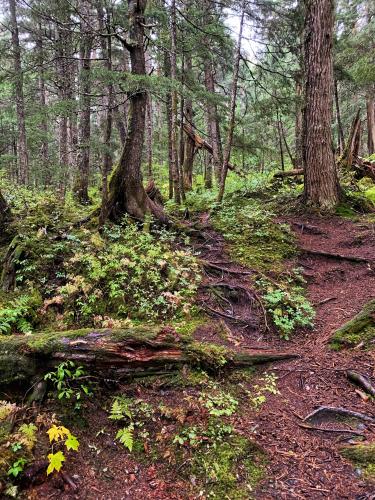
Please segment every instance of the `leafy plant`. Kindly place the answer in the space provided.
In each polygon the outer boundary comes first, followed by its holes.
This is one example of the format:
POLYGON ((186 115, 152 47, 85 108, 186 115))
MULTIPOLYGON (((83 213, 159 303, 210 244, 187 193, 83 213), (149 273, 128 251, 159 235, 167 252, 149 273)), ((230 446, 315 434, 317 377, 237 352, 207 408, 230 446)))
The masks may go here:
POLYGON ((54 446, 65 447, 67 451, 78 451, 79 446, 79 442, 77 438, 72 434, 71 434, 70 430, 63 426, 58 426, 54 424, 48 429, 47 433, 49 437, 50 443, 52 443, 52 449, 50 454, 48 454, 48 458, 49 464, 47 470, 47 475, 51 474, 54 471, 60 472, 64 461, 66 461, 66 457, 61 449, 55 452, 54 451, 54 446))
POLYGON ((9 334, 14 332, 18 332, 27 334, 32 332, 33 326, 32 327, 33 318, 36 308, 40 303, 40 299, 35 293, 30 295, 22 295, 13 299, 0 308, 0 333, 5 334, 9 334))
POLYGON ((28 461, 24 458, 20 458, 14 462, 8 471, 8 476, 18 477, 18 475, 22 472, 23 472, 25 466, 27 462, 28 461))
POLYGON ((55 371, 50 372, 45 375, 44 379, 52 382, 57 391, 58 400, 75 400, 75 409, 80 409, 81 405, 81 400, 83 396, 92 396, 89 385, 83 382, 86 375, 84 370, 81 365, 77 367, 74 362, 70 360, 60 363, 55 371))
POLYGON ((259 409, 267 400, 266 394, 279 394, 277 387, 277 376, 273 373, 267 373, 259 380, 264 383, 260 384, 262 385, 257 384, 253 386, 253 391, 245 391, 250 395, 250 400, 255 409, 259 409))
POLYGON ((231 394, 223 392, 218 385, 213 382, 209 382, 208 386, 211 392, 202 392, 199 400, 202 402, 207 409, 210 415, 218 417, 223 416, 230 416, 236 412, 238 405, 238 401, 233 398, 231 394))
POLYGON ((293 284, 292 280, 288 280, 286 284, 277 285, 266 280, 262 279, 256 283, 264 290, 263 295, 267 311, 271 314, 272 319, 279 331, 281 336, 288 340, 290 335, 299 326, 304 327, 308 326, 312 328, 315 315, 315 311, 306 297, 305 297, 303 288, 299 285, 293 284))

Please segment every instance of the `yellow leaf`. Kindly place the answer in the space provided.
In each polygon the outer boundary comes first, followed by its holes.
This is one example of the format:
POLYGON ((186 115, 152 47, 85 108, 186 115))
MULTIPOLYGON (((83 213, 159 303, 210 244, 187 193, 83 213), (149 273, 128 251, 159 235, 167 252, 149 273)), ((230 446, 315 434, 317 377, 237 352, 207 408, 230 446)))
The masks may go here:
POLYGON ((49 436, 50 442, 56 441, 57 442, 65 437, 69 437, 71 434, 69 430, 63 426, 58 426, 54 425, 46 432, 49 436))
POLYGON ((48 475, 54 471, 54 470, 59 471, 61 470, 62 464, 65 460, 65 458, 64 454, 60 451, 56 452, 58 453, 48 455, 49 465, 47 469, 47 475, 48 475))

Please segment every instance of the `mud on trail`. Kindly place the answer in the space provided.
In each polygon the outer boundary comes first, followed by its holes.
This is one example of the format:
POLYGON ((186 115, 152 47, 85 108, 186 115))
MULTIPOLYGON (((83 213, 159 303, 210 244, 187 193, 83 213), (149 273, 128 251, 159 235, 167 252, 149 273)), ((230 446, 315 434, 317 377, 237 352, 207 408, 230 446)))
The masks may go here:
MULTIPOLYGON (((340 218, 288 217, 279 221, 288 223, 296 233, 298 245, 303 251, 285 264, 291 268, 302 267, 309 299, 317 311, 314 329, 303 329, 293 334, 288 341, 282 340, 272 326, 266 327, 264 308, 253 286, 254 272, 231 261, 223 237, 212 229, 208 215, 203 213, 198 222, 202 228, 199 237, 194 239, 192 247, 204 264, 204 275, 198 301, 212 319, 199 327, 194 335, 198 340, 212 342, 239 350, 268 351, 298 354, 298 358, 262 365, 251 378, 250 388, 267 373, 276 373, 278 394, 269 394, 258 412, 246 406, 232 417, 231 422, 238 433, 257 443, 266 452, 267 462, 264 478, 255 489, 249 491, 249 498, 264 499, 375 499, 375 485, 366 480, 361 469, 354 466, 340 455, 339 448, 359 437, 369 442, 375 442, 375 422, 350 419, 311 418, 307 422, 303 419, 321 406, 341 408, 375 417, 374 400, 362 398, 346 377, 347 369, 354 369, 373 380, 375 376, 374 351, 358 348, 335 351, 328 345, 333 332, 360 311, 365 304, 375 297, 375 226, 365 222, 354 222, 340 218), (342 255, 336 259, 323 253, 342 255), (349 259, 354 256, 361 259, 357 262, 349 259)), ((178 464, 171 463, 168 448, 152 463, 140 461, 113 441, 113 433, 108 433, 108 413, 99 397, 88 414, 86 428, 79 433, 82 450, 66 466, 66 474, 75 481, 77 488, 52 480, 30 488, 26 498, 98 499, 143 498, 163 500, 172 499, 210 498, 196 488, 195 476, 185 472, 190 460, 189 456, 178 464)), ((134 384, 122 387, 128 395, 138 397, 156 407, 160 402, 176 411, 176 419, 168 417, 157 437, 163 447, 163 439, 177 434, 181 424, 198 427, 202 419, 201 410, 195 403, 200 395, 194 387, 152 386, 140 387, 134 384)), ((241 477, 241 463, 237 472, 241 477)))

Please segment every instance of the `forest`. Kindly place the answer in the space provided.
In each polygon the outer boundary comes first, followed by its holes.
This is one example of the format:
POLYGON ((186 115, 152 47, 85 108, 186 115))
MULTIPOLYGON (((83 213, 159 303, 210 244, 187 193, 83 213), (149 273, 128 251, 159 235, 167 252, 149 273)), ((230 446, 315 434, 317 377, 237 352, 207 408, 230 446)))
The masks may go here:
POLYGON ((375 491, 375 3, 370 0, 0 0, 0 499, 144 499, 165 500, 374 499, 375 491))

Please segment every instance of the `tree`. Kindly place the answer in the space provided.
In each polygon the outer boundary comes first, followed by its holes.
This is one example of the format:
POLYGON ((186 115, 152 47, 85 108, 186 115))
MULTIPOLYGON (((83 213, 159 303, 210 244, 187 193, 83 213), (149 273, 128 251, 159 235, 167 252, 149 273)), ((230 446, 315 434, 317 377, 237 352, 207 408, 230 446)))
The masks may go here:
POLYGON ((25 110, 23 90, 23 72, 21 62, 21 51, 19 38, 19 34, 16 10, 16 0, 9 0, 9 6, 11 29, 12 42, 13 62, 14 75, 13 75, 15 95, 17 118, 18 137, 17 138, 18 170, 19 179, 22 184, 26 184, 28 182, 29 172, 29 164, 27 144, 25 118, 25 110))
POLYGON ((237 88, 241 55, 241 48, 245 14, 246 0, 243 0, 241 7, 241 16, 239 33, 234 66, 230 107, 230 113, 228 131, 226 146, 224 151, 223 164, 221 172, 220 187, 219 186, 218 202, 221 203, 223 199, 227 174, 229 165, 232 147, 235 122, 236 103, 237 95, 237 88))
POLYGON ((91 81, 90 77, 91 63, 92 38, 90 20, 90 6, 87 0, 81 0, 82 13, 81 18, 80 48, 79 55, 80 58, 79 63, 80 68, 79 73, 79 123, 78 140, 77 163, 77 169, 74 192, 78 201, 83 204, 89 203, 88 187, 89 181, 90 161, 91 113, 91 100, 90 93, 91 81))
POLYGON ((334 5, 333 0, 305 0, 306 13, 305 17, 304 48, 305 98, 303 133, 303 158, 305 171, 304 194, 305 203, 314 208, 325 210, 330 210, 336 206, 339 200, 339 188, 336 165, 332 145, 332 133, 331 129, 332 115, 333 80, 333 67, 332 58, 334 5))
MULTIPOLYGON (((141 165, 144 140, 147 99, 147 90, 140 85, 138 89, 129 94, 129 116, 126 137, 119 163, 112 176, 109 186, 109 192, 107 212, 110 218, 117 220, 126 213, 139 220, 143 220, 146 214, 151 212, 160 219, 166 220, 163 213, 148 197, 144 188, 142 181, 141 165)), ((145 20, 144 15, 148 0, 128 0, 128 12, 129 34, 128 39, 120 38, 125 49, 129 51, 131 63, 131 74, 136 77, 145 77, 146 71, 144 41, 145 20)))

